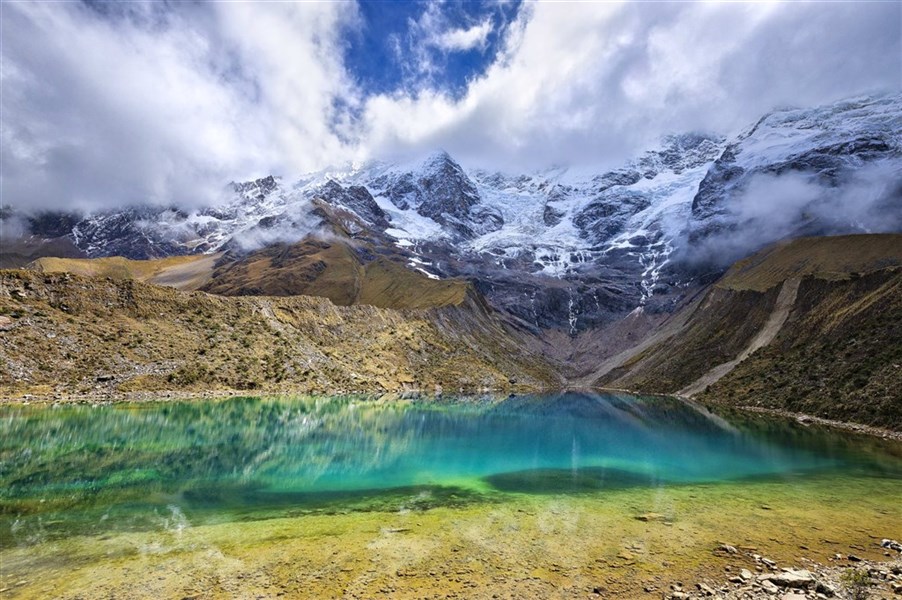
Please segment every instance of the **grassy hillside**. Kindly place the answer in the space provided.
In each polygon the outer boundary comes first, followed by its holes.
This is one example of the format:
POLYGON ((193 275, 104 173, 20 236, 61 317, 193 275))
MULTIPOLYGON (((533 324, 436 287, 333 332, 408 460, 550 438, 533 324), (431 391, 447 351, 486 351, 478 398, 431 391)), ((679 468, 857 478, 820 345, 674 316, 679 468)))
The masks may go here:
POLYGON ((726 376, 698 396, 702 400, 776 408, 862 423, 902 429, 902 269, 888 268, 846 280, 832 281, 809 276, 802 280, 793 313, 773 342, 750 356, 726 376))
POLYGON ((595 385, 669 393, 675 393, 693 382, 714 366, 731 360, 747 346, 767 320, 777 296, 777 288, 764 292, 723 290, 715 287, 710 290, 701 303, 686 308, 691 312, 686 322, 670 336, 635 354, 624 357, 624 361, 595 381, 595 385))
POLYGON ((771 247, 734 265, 700 300, 672 317, 668 333, 621 356, 617 365, 607 365, 597 376, 593 385, 675 393, 701 381, 699 398, 705 401, 783 409, 902 429, 902 266, 902 235, 860 235, 801 239, 771 247), (789 280, 799 283, 785 318, 766 344, 707 385, 708 376, 719 367, 737 358, 761 335, 766 324, 772 324, 779 292, 789 280))
POLYGON ((902 266, 902 234, 879 234, 800 238, 775 244, 753 255, 734 264, 716 285, 725 289, 764 291, 770 289, 791 277, 801 278, 809 275, 821 280, 848 280, 851 276, 894 266, 902 266))
POLYGON ((506 333, 478 297, 468 295, 461 304, 433 310, 399 311, 367 306, 340 307, 321 297, 222 297, 199 292, 183 292, 127 279, 86 278, 70 274, 54 274, 25 271, 0 271, 0 396, 71 394, 122 394, 139 391, 263 390, 271 392, 432 389, 531 389, 561 384, 553 370, 541 359, 529 353, 506 333))
POLYGON ((215 261, 222 255, 200 255, 178 256, 147 260, 133 260, 121 257, 112 257, 88 259, 84 258, 66 258, 44 257, 31 262, 27 268, 34 271, 45 273, 69 273, 86 277, 100 277, 121 280, 137 280, 189 290, 197 289, 206 283, 212 274, 215 261))
POLYGON ((47 273, 69 273, 80 276, 142 281, 184 290, 202 290, 225 296, 289 296, 304 295, 324 297, 339 305, 366 304, 385 308, 418 309, 457 305, 464 303, 472 287, 464 280, 436 280, 394 261, 357 248, 344 241, 309 238, 299 243, 274 245, 235 259, 224 258, 222 254, 181 256, 147 260, 132 260, 121 257, 87 259, 81 258, 40 258, 27 265, 30 270, 47 273))
POLYGON ((339 305, 365 304, 387 308, 411 309, 458 305, 464 302, 470 290, 470 284, 464 280, 436 280, 384 257, 375 256, 369 250, 357 248, 343 241, 308 238, 300 243, 271 246, 217 267, 210 282, 202 288, 206 291, 222 295, 258 295, 281 296, 306 295, 324 297, 339 305))

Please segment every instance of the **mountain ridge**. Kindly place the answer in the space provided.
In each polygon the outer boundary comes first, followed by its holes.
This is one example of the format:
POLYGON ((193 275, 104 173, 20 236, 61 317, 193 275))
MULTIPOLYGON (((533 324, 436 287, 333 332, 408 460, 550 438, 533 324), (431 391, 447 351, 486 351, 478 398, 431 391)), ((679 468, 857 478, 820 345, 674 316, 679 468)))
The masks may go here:
POLYGON ((902 191, 892 188, 902 169, 902 94, 857 98, 821 107, 772 111, 733 139, 701 134, 682 134, 663 139, 659 147, 606 172, 556 168, 518 175, 462 166, 444 151, 405 163, 370 162, 307 174, 292 183, 273 176, 231 185, 227 199, 215 207, 186 210, 169 207, 139 207, 78 217, 66 213, 27 216, 34 247, 41 235, 68 233, 47 239, 68 243, 89 257, 112 255, 141 258, 222 251, 245 255, 270 245, 296 242, 310 235, 340 235, 351 240, 364 239, 387 257, 436 278, 470 278, 494 307, 538 330, 558 329, 574 336, 617 322, 639 306, 648 311, 673 312, 705 279, 705 272, 718 273, 749 252, 781 238, 838 233, 902 230, 902 191), (756 212, 751 209, 757 202, 773 208, 756 212))

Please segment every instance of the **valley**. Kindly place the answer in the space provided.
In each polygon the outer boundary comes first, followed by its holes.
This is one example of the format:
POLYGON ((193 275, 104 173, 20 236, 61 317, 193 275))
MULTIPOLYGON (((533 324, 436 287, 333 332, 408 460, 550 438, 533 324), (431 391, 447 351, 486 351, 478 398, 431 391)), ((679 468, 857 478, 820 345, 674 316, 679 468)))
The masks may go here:
POLYGON ((320 1, 0 0, 0 600, 902 600, 902 77, 902 2, 494 1, 320 1))

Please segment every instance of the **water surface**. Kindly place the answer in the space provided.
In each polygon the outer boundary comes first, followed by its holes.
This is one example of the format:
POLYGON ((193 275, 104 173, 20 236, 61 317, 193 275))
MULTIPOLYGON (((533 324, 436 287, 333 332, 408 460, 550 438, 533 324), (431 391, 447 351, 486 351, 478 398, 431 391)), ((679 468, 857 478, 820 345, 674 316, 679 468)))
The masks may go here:
MULTIPOLYGON (((347 564, 317 595, 339 595, 377 564, 396 576, 399 561, 412 561, 428 573, 462 558, 453 548, 469 548, 468 562, 481 551, 513 573, 555 572, 547 560, 588 562, 571 573, 571 579, 599 568, 596 556, 636 555, 656 540, 647 557, 685 552, 720 539, 766 544, 790 533, 829 557, 837 544, 901 534, 897 499, 902 490, 902 449, 899 444, 771 418, 737 413, 716 413, 676 399, 570 393, 546 396, 409 400, 367 397, 237 398, 217 401, 120 404, 101 406, 0 406, 0 555, 5 565, 2 583, 30 598, 56 594, 72 585, 74 571, 82 574, 88 587, 110 576, 108 594, 144 597, 126 592, 137 556, 146 562, 147 574, 163 569, 158 581, 176 586, 153 593, 162 596, 190 592, 159 562, 172 555, 192 566, 194 580, 225 556, 293 564, 286 581, 296 582, 298 561, 324 560, 324 570, 347 551, 347 564), (661 513, 666 532, 634 518, 649 511, 661 513), (34 573, 40 573, 44 588, 30 588, 34 573), (836 516, 855 513, 854 523, 836 516)), ((432 575, 423 581, 442 590, 455 580, 432 575)), ((234 566, 217 570, 217 582, 238 572, 234 566)), ((671 557, 653 563, 669 572, 676 568, 671 557)), ((499 574, 486 573, 486 584, 497 588, 499 574)), ((228 598, 239 583, 234 580, 221 594, 228 598)), ((308 585, 326 585, 312 574, 308 585)), ((376 583, 364 593, 379 594, 376 583)), ((517 588, 520 595, 541 592, 517 588)))

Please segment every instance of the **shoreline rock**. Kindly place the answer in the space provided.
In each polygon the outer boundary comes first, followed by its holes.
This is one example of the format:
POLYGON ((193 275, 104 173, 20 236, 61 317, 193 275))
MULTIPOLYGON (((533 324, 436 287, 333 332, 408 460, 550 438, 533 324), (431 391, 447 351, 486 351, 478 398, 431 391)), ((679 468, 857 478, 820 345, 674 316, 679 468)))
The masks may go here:
POLYGON ((902 597, 902 551, 895 551, 894 540, 884 539, 880 546, 898 555, 889 557, 887 561, 873 561, 864 559, 849 565, 828 565, 809 561, 805 568, 787 567, 779 568, 774 562, 755 554, 746 553, 742 558, 762 569, 772 569, 754 576, 748 568, 741 568, 739 576, 730 574, 736 572, 728 567, 723 580, 717 581, 708 579, 689 586, 673 584, 662 596, 663 600, 784 600, 821 600, 833 598, 844 598, 855 584, 866 586, 870 598, 902 597), (691 593, 686 590, 696 588, 691 593))

